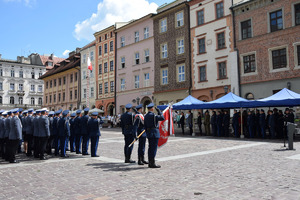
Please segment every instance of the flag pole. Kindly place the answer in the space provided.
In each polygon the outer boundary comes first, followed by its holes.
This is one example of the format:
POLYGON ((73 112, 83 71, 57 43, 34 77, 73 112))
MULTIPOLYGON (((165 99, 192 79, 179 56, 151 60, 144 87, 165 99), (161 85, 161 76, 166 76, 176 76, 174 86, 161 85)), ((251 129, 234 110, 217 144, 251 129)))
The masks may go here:
POLYGON ((87 91, 86 89, 87 93, 86 104, 89 109, 89 81, 90 83, 89 79, 90 80, 89 74, 90 76, 89 68, 88 70, 89 64, 89 60, 91 63, 90 58, 90 54, 89 49, 88 47, 88 51, 87 66, 87 91))
POLYGON ((145 131, 144 129, 138 136, 135 140, 134 138, 134 141, 127 147, 129 148, 140 138, 145 131))

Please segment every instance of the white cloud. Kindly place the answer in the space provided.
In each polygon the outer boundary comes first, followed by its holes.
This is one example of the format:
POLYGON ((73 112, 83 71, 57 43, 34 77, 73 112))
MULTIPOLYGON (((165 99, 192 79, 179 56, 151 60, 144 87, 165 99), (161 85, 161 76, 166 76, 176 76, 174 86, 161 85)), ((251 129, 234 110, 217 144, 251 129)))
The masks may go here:
POLYGON ((137 19, 150 13, 155 13, 158 5, 154 3, 151 3, 147 0, 103 0, 103 2, 100 2, 97 7, 97 13, 93 13, 90 18, 83 21, 79 22, 75 25, 74 36, 77 40, 85 39, 91 42, 94 38, 93 34, 96 32, 115 24, 115 22, 125 22, 129 21, 133 19, 137 19))
POLYGON ((68 50, 65 50, 62 55, 64 56, 68 56, 68 54, 72 51, 68 50))
POLYGON ((25 5, 26 6, 31 8, 36 4, 36 0, 4 0, 4 2, 15 2, 24 3, 25 5))

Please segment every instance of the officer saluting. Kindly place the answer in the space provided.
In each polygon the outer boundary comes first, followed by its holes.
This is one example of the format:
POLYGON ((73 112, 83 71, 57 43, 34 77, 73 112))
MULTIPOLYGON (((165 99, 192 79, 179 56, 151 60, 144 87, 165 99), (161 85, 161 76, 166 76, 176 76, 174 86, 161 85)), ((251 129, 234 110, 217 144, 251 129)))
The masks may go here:
MULTIPOLYGON (((140 135, 143 130, 144 132, 144 116, 141 114, 143 105, 141 104, 137 106, 136 107, 136 112, 134 124, 134 128, 133 128, 135 136, 136 135, 140 135)), ((145 132, 140 136, 139 140, 138 153, 138 165, 150 164, 148 162, 144 160, 145 149, 146 139, 146 134, 145 132)))
POLYGON ((99 137, 101 136, 100 129, 100 124, 102 124, 104 123, 101 118, 97 118, 98 114, 98 112, 93 112, 90 119, 88 121, 88 133, 91 140, 91 157, 100 157, 97 154, 97 149, 99 141, 99 137))
POLYGON ((130 111, 130 110, 132 107, 132 105, 130 104, 125 105, 126 111, 124 114, 123 113, 120 120, 121 120, 120 124, 122 129, 122 133, 124 136, 125 144, 124 149, 125 159, 125 163, 135 163, 135 161, 131 160, 131 155, 133 147, 133 145, 130 147, 128 147, 134 139, 136 137, 134 132, 133 131, 133 122, 134 116, 130 111))
POLYGON ((144 126, 146 131, 146 133, 148 140, 149 146, 148 150, 149 168, 160 168, 160 166, 155 164, 155 158, 157 150, 158 142, 160 135, 158 127, 158 121, 162 121, 165 119, 158 108, 156 108, 158 115, 155 115, 153 112, 154 108, 154 104, 152 103, 150 103, 147 107, 149 111, 145 116, 144 122, 144 126))

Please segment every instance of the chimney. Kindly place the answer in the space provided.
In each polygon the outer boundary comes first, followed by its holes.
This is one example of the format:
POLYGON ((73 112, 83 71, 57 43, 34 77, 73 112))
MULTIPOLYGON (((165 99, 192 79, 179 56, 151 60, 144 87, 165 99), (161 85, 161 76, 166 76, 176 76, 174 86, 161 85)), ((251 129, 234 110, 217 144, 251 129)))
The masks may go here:
POLYGON ((80 52, 81 48, 78 48, 77 46, 76 50, 76 54, 80 52))
POLYGON ((75 53, 75 51, 73 51, 69 53, 69 57, 73 56, 75 53))
POLYGON ((1 59, 2 55, 3 54, 0 54, 0 61, 2 58, 1 59))
POLYGON ((52 60, 54 60, 54 54, 52 53, 50 57, 51 57, 52 60))

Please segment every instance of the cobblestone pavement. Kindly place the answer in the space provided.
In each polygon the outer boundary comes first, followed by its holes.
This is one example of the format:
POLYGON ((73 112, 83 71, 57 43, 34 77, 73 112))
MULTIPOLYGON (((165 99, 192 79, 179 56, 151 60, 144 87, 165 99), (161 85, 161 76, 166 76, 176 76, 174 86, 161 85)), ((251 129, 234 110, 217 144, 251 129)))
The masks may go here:
MULTIPOLYGON (((220 200, 232 199, 241 200, 245 199, 295 200, 300 199, 300 142, 293 143, 296 150, 288 151, 284 150, 283 144, 278 141, 262 140, 231 139, 204 137, 170 137, 168 143, 158 150, 157 161, 163 168, 157 169, 151 169, 146 166, 140 166, 136 164, 124 164, 123 149, 124 141, 119 129, 102 129, 102 135, 98 149, 99 158, 78 155, 69 152, 70 158, 64 159, 48 156, 48 160, 44 161, 28 159, 23 155, 17 155, 22 163, 16 164, 8 164, 2 161, 0 163, 0 199, 69 199, 76 200, 95 199, 99 200, 124 199, 160 199, 164 200, 179 199, 197 199, 220 200)), ((137 145, 134 146, 133 159, 137 160, 137 145)))

